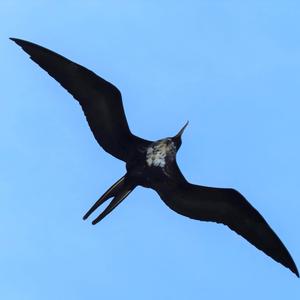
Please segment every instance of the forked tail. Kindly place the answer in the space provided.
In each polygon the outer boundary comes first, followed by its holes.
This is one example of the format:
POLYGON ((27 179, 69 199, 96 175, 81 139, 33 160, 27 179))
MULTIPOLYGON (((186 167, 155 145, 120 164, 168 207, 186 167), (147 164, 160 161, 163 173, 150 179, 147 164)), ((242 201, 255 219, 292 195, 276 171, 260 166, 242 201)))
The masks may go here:
POLYGON ((84 216, 83 219, 85 220, 101 205, 107 200, 113 197, 112 201, 110 203, 97 218, 93 220, 92 224, 94 225, 98 223, 100 221, 106 216, 125 199, 136 186, 136 185, 129 183, 125 175, 112 185, 88 211, 84 216))

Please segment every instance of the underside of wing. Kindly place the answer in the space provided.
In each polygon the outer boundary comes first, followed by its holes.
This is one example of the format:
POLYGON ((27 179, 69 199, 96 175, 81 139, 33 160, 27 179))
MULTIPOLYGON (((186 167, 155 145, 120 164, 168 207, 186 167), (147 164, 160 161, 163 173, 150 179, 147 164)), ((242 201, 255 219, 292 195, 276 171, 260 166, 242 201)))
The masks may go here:
POLYGON ((66 58, 50 50, 30 42, 18 39, 10 38, 15 42, 26 52, 29 54, 31 59, 35 62, 64 87, 80 104, 83 110, 89 125, 98 143, 103 147, 105 151, 122 160, 127 162, 128 157, 135 147, 148 145, 150 142, 137 137, 130 132, 124 111, 121 95, 120 91, 113 85, 86 68, 69 60, 66 58))
POLYGON ((278 262, 288 268, 299 277, 297 268, 291 256, 286 248, 279 238, 261 215, 240 193, 233 189, 216 188, 194 185, 182 180, 179 182, 170 182, 167 184, 163 184, 156 188, 156 190, 164 202, 173 210, 180 214, 197 220, 206 221, 210 221, 224 224, 237 233, 242 236, 257 248, 261 250, 278 262))

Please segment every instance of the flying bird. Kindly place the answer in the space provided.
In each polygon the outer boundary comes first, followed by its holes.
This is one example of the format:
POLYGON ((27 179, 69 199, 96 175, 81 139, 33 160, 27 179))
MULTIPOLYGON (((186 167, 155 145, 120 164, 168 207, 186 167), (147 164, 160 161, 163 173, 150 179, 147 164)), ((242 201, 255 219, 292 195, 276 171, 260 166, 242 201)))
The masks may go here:
POLYGON ((50 50, 36 44, 16 38, 10 38, 29 54, 30 58, 42 68, 57 81, 78 101, 82 108, 88 123, 96 140, 105 151, 126 163, 126 174, 110 187, 86 213, 82 219, 87 219, 101 204, 112 198, 111 202, 107 206, 94 220, 91 224, 97 224, 115 208, 138 186, 154 189, 167 206, 179 214, 196 220, 216 222, 226 225, 273 259, 289 269, 299 278, 299 273, 295 264, 287 249, 259 212, 236 190, 229 188, 219 188, 202 186, 189 183, 182 174, 176 162, 176 154, 182 143, 181 138, 187 123, 183 127, 175 136, 165 138, 155 141, 146 140, 131 133, 125 115, 120 91, 115 86, 86 68, 50 50))

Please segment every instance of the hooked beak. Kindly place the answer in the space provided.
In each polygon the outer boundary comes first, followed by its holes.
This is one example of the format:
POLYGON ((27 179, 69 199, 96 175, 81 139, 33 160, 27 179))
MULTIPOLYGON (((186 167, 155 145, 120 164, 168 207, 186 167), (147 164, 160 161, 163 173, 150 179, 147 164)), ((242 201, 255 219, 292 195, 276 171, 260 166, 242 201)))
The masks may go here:
POLYGON ((186 127, 188 126, 189 122, 188 120, 186 123, 182 128, 174 137, 174 139, 180 139, 186 127))

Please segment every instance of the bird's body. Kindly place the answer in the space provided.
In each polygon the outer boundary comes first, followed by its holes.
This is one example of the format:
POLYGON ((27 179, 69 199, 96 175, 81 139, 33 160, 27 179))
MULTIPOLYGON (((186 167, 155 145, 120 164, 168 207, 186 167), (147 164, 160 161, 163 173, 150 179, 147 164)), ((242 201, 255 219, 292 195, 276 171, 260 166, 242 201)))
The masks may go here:
POLYGON ((176 150, 175 144, 173 143, 171 139, 165 139, 156 142, 149 146, 146 151, 146 162, 149 167, 159 167, 163 169, 164 169, 169 160, 170 162, 175 160, 176 150))
POLYGON ((97 141, 105 151, 126 163, 126 174, 110 187, 90 209, 84 216, 85 220, 102 204, 107 200, 112 198, 111 202, 104 210, 92 223, 96 224, 106 216, 130 194, 137 185, 155 190, 168 207, 180 214, 196 220, 216 222, 226 225, 275 260, 288 268, 299 277, 298 269, 287 249, 262 216, 238 191, 230 188, 218 188, 202 186, 189 183, 184 177, 179 168, 176 161, 176 154, 181 145, 181 136, 187 124, 174 136, 162 139, 154 142, 143 139, 132 134, 129 128, 124 111, 120 91, 113 85, 89 70, 52 51, 38 45, 23 40, 11 38, 29 54, 32 60, 45 70, 65 88, 80 103, 90 127, 97 141))
POLYGON ((171 166, 176 163, 176 153, 177 151, 175 143, 173 142, 171 138, 166 138, 152 143, 145 149, 139 149, 140 153, 132 160, 127 162, 126 166, 128 175, 131 176, 136 176, 136 179, 139 185, 146 187, 153 188, 153 184, 157 181, 160 182, 162 178, 167 177, 172 178, 172 173, 170 171, 171 166))

